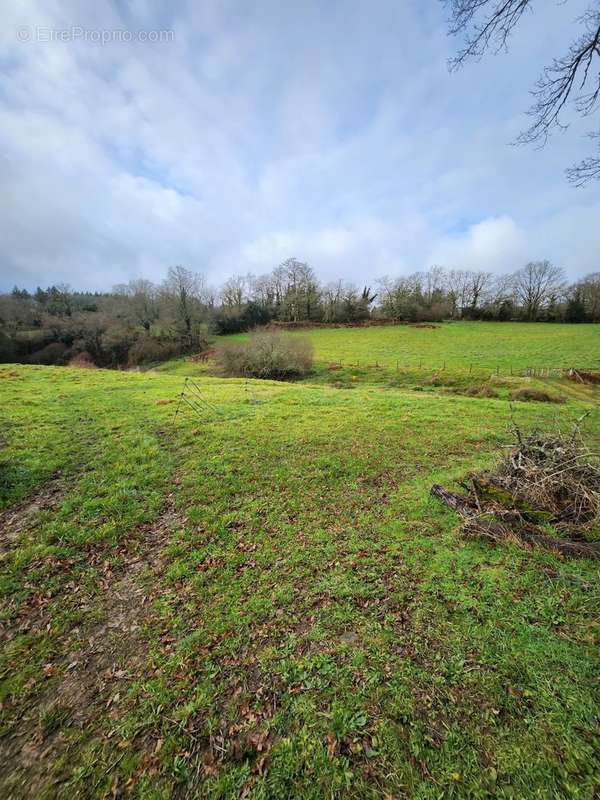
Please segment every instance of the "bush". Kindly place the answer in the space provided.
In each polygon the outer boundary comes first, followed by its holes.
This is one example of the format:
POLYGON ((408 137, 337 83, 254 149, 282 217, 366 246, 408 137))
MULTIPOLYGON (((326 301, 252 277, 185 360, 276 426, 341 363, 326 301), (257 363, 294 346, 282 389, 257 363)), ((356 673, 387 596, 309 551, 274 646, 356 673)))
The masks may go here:
POLYGON ((313 364, 313 349, 311 341, 307 338, 289 335, 277 330, 263 330, 252 333, 247 341, 222 342, 217 346, 216 359, 227 375, 282 380, 302 377, 311 371, 313 364))
POLYGON ((135 341, 135 332, 124 326, 115 325, 108 328, 101 336, 101 346, 103 353, 103 360, 110 365, 119 365, 127 363, 130 349, 133 345, 135 341))
POLYGON ((29 362, 34 364, 49 365, 62 365, 66 363, 69 355, 67 346, 61 342, 52 342, 34 353, 29 358, 29 362))
POLYGON ((79 353, 70 359, 67 366, 77 368, 96 368, 96 365, 90 355, 90 354, 85 351, 79 353))
POLYGON ((449 305, 442 303, 435 303, 430 307, 421 307, 417 309, 414 315, 414 321, 419 322, 441 322, 445 319, 451 316, 449 305))
POLYGON ((216 313, 213 319, 213 326, 216 333, 222 335, 247 331, 259 326, 267 325, 271 320, 271 314, 268 309, 261 306, 253 302, 249 302, 246 306, 239 310, 225 308, 216 313))
POLYGON ((511 393, 510 399, 514 401, 533 402, 559 403, 564 403, 565 399, 562 397, 550 394, 542 390, 530 388, 522 388, 511 393))
POLYGON ((161 341, 150 336, 143 336, 138 339, 129 350, 129 364, 136 365, 147 363, 159 362, 174 358, 181 354, 181 348, 176 342, 170 341, 161 341))
POLYGON ((493 387, 488 384, 483 384, 481 385, 474 385, 466 389, 465 394, 470 397, 487 398, 498 398, 498 393, 493 387))
POLYGON ((0 331, 0 363, 6 363, 14 361, 16 357, 16 349, 13 340, 7 335, 0 331))

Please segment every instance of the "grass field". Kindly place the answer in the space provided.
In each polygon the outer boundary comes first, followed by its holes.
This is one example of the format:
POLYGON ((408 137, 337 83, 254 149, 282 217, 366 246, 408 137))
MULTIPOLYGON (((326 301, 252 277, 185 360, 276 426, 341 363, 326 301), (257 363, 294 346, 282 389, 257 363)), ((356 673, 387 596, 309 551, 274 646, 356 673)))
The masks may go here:
POLYGON ((316 362, 366 366, 378 363, 394 369, 398 361, 401 368, 422 366, 428 369, 440 369, 444 367, 465 370, 469 368, 495 370, 499 367, 502 375, 534 368, 539 369, 581 367, 600 368, 600 326, 591 324, 577 325, 526 323, 460 322, 443 323, 437 329, 404 325, 360 328, 319 328, 300 332, 292 335, 309 336, 314 343, 316 362))
MULTIPOLYGON (((288 384, 199 376, 204 401, 200 415, 187 408, 172 422, 187 363, 181 362, 158 372, 135 373, 20 366, 0 367, 0 525, 2 621, 0 784, 1 798, 315 798, 593 798, 598 787, 594 745, 596 731, 598 570, 592 561, 569 562, 511 544, 495 547, 456 535, 457 517, 428 496, 434 480, 450 486, 470 469, 487 465, 507 438, 511 412, 507 401, 445 393, 447 385, 428 384, 427 391, 360 379, 351 392, 320 383, 288 384)), ((592 405, 593 392, 562 380, 545 382, 566 404, 514 403, 512 413, 522 426, 566 427, 592 405)), ((546 352, 565 364, 594 365, 596 332, 588 327, 543 327, 555 344, 533 342, 526 358, 546 352)), ((401 342, 440 341, 445 332, 396 328, 353 331, 352 359, 361 359, 360 335, 380 342, 382 356, 401 342)), ((348 330, 315 331, 317 357, 334 361, 348 330)), ((459 359, 467 328, 452 324, 444 354, 459 359)), ((590 441, 600 441, 600 412, 585 420, 590 441)))

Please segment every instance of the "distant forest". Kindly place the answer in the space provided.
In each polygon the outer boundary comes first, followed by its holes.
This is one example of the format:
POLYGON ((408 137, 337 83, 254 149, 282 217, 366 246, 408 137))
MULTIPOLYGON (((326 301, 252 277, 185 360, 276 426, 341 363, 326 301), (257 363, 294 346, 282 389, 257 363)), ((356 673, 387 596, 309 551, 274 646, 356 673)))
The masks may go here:
POLYGON ((289 327, 301 327, 310 324, 375 324, 385 322, 430 322, 461 319, 478 320, 581 323, 600 322, 600 272, 593 273, 574 283, 567 283, 562 270, 547 261, 531 262, 512 274, 498 276, 484 271, 432 269, 403 277, 379 279, 376 285, 359 288, 342 280, 322 286, 311 266, 292 257, 265 276, 233 276, 218 289, 210 288, 202 275, 180 266, 171 267, 161 285, 141 279, 113 287, 110 292, 73 291, 67 285, 55 285, 32 292, 16 287, 10 293, 0 295, 0 362, 118 366, 148 364, 208 348, 210 336, 244 331, 271 323, 289 327))

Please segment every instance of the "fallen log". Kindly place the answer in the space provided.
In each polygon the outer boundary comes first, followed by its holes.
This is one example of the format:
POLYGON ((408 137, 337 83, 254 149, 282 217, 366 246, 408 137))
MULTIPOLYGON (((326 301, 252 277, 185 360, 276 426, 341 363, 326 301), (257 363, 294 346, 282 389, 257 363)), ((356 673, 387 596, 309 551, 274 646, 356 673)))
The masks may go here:
POLYGON ((516 540, 531 547, 538 547, 564 556, 568 558, 577 558, 600 559, 600 542, 588 542, 554 538, 521 525, 514 527, 509 526, 501 522, 480 518, 469 499, 445 489, 436 483, 431 489, 431 494, 448 506, 459 513, 465 520, 461 530, 467 535, 484 537, 496 542, 509 539, 516 540))
POLYGON ((535 533, 523 528, 511 528, 495 522, 484 520, 471 519, 465 522, 462 529, 465 535, 484 537, 497 541, 511 539, 516 540, 531 547, 537 547, 560 554, 568 558, 577 558, 600 559, 600 543, 594 543, 555 538, 539 533, 535 533))
POLYGON ((468 498, 446 490, 441 485, 435 484, 431 488, 430 493, 445 504, 459 513, 464 517, 470 516, 474 511, 473 503, 468 498))

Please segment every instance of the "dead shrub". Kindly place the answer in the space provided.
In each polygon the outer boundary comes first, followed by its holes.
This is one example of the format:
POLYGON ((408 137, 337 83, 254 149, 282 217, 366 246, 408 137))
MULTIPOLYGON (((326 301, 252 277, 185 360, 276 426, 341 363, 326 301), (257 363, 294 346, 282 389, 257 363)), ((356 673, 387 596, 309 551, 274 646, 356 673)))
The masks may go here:
POLYGON ((313 365, 313 344, 308 338, 289 335, 277 330, 261 330, 251 333, 246 341, 228 341, 219 343, 215 351, 216 360, 226 375, 232 376, 282 380, 300 378, 309 373, 313 365))
POLYGON ((511 392, 510 399, 514 401, 529 402, 535 402, 556 403, 560 404, 565 402, 564 398, 556 395, 552 395, 542 390, 531 388, 522 388, 511 392))
POLYGON ((90 355, 90 354, 84 351, 75 356, 69 360, 68 365, 69 367, 78 368, 96 368, 96 365, 90 355))
POLYGON ((549 438, 534 432, 526 436, 516 429, 517 444, 502 461, 493 475, 484 474, 489 483, 508 494, 522 508, 540 510, 550 523, 562 527, 572 525, 594 525, 600 522, 600 464, 597 457, 588 451, 577 428, 571 437, 557 436, 549 438))
POLYGON ((515 427, 516 442, 493 471, 471 473, 461 484, 467 491, 466 496, 450 492, 437 484, 432 487, 432 494, 460 513, 464 520, 463 534, 480 536, 494 540, 514 539, 531 546, 537 546, 572 557, 600 558, 600 542, 596 541, 600 516, 600 461, 597 454, 592 453, 582 440, 578 424, 570 437, 561 435, 547 436, 535 431, 525 434, 515 427), (562 535, 558 539, 548 535, 547 525, 562 535))
POLYGON ((128 360, 129 364, 134 366, 165 361, 180 355, 181 349, 178 343, 170 341, 161 341, 150 336, 142 336, 131 347, 128 352, 128 360))
POLYGON ((493 387, 488 384, 483 384, 481 385, 473 385, 466 389, 465 393, 467 396, 481 398, 496 398, 499 396, 497 391, 493 387))

